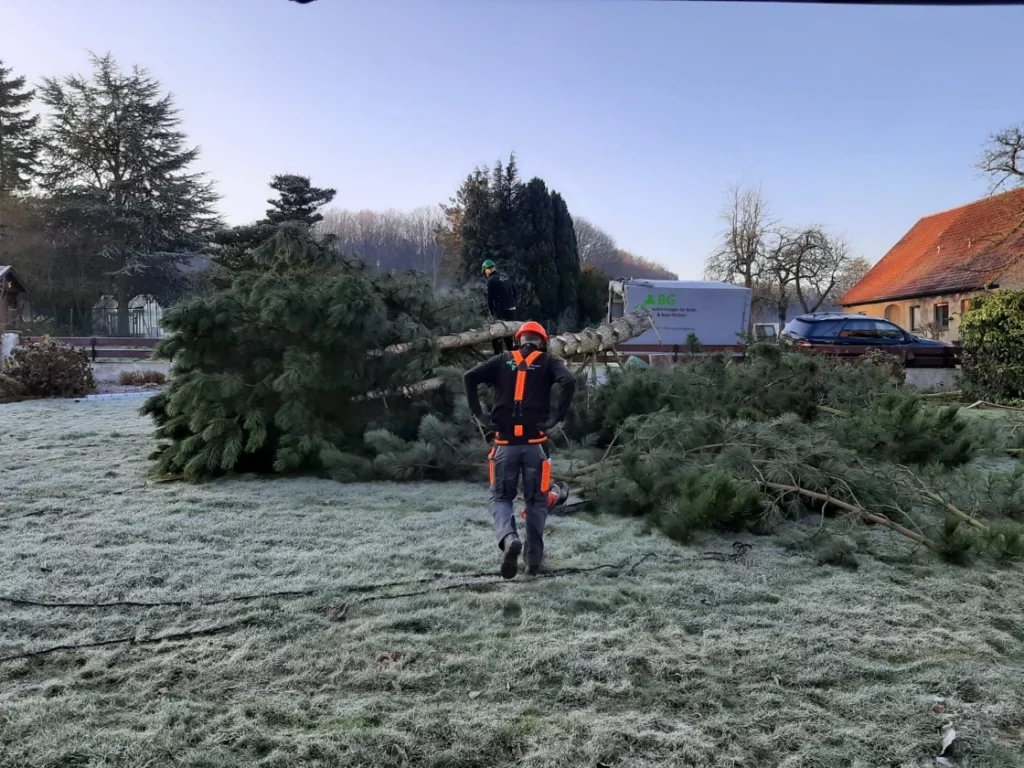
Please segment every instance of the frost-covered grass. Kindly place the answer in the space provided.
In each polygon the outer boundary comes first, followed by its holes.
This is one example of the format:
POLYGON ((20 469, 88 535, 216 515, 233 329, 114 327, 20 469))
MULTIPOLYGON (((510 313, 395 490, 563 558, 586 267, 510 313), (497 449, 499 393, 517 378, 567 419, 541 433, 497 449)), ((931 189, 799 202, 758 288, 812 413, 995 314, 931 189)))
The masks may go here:
POLYGON ((768 539, 744 538, 752 549, 724 562, 703 553, 734 554, 733 540, 710 538, 684 549, 623 519, 557 519, 549 530, 549 564, 558 570, 628 562, 628 566, 507 584, 490 575, 497 563, 483 488, 459 484, 344 486, 325 481, 236 479, 200 486, 146 483, 151 426, 136 416, 138 400, 99 403, 34 402, 0 407, 0 595, 50 602, 190 602, 162 607, 51 608, 0 603, 0 657, 65 645, 223 627, 207 637, 86 649, 0 663, 0 767, 320 766, 666 766, 822 768, 935 765, 942 723, 952 720, 958 733, 952 764, 988 768, 1024 765, 1024 587, 1021 570, 949 566, 922 552, 881 560, 864 556, 857 571, 819 564, 768 539), (229 597, 306 589, 310 594, 202 605, 229 597), (354 587, 392 582, 409 584, 359 592, 354 587))

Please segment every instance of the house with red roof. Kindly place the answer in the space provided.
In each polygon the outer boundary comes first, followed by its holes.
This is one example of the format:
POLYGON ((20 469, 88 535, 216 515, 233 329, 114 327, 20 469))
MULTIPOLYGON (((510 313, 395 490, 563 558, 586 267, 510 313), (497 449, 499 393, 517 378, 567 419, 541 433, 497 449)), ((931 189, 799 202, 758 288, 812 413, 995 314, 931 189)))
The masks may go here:
POLYGON ((886 319, 920 335, 950 341, 959 339, 959 318, 969 308, 971 300, 984 293, 1000 289, 1024 290, 1024 192, 1024 188, 982 199, 964 206, 922 218, 838 303, 847 310, 886 319))

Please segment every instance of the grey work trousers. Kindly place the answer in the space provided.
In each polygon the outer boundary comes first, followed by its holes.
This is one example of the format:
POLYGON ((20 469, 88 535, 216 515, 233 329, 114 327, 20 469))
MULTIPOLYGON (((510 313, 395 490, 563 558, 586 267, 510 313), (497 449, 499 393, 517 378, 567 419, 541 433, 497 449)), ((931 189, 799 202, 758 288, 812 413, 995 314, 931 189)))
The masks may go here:
POLYGON ((492 512, 497 540, 500 547, 508 535, 517 533, 513 507, 521 476, 526 506, 526 549, 528 565, 542 565, 544 550, 543 536, 548 510, 548 492, 551 486, 551 466, 546 453, 542 445, 511 445, 507 446, 496 446, 490 457, 490 473, 492 512))

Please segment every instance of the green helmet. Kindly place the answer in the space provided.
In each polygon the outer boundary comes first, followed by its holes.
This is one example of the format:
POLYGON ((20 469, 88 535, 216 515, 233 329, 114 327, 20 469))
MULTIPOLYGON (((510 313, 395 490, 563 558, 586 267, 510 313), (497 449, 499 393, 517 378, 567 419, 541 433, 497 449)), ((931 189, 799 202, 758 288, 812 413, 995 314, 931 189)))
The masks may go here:
POLYGON ((494 261, 488 259, 488 260, 484 261, 482 265, 482 271, 485 271, 489 269, 495 269, 496 265, 494 261))

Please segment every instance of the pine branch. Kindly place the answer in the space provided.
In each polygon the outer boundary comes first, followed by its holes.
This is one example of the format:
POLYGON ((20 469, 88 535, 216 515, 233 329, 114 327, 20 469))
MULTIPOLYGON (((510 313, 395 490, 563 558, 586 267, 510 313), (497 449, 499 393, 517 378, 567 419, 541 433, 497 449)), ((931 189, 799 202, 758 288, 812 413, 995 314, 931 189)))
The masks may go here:
POLYGON ((939 545, 935 542, 922 534, 912 531, 885 517, 827 495, 792 485, 786 485, 765 481, 761 483, 766 487, 784 493, 791 493, 803 496, 841 509, 857 516, 867 521, 890 529, 934 551, 941 551, 939 545))

